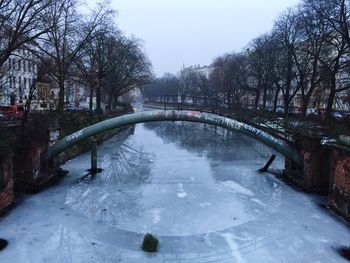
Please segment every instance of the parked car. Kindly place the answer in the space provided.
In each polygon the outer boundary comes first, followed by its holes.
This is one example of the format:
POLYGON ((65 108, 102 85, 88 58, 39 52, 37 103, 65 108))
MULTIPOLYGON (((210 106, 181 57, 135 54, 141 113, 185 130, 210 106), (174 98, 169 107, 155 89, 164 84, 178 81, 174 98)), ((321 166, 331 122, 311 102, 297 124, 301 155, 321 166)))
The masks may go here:
POLYGON ((4 114, 0 113, 0 121, 4 121, 8 120, 8 117, 4 114))
POLYGON ((77 108, 74 104, 66 104, 65 106, 64 104, 64 109, 67 110, 78 110, 78 106, 77 108))
POLYGON ((331 111, 331 117, 335 119, 336 120, 341 120, 345 117, 344 116, 341 112, 337 111, 333 111, 332 113, 331 111))
POLYGON ((307 116, 314 115, 316 116, 319 115, 319 112, 317 108, 309 108, 306 110, 306 114, 307 116))
POLYGON ((284 107, 278 106, 276 109, 276 113, 284 113, 284 107))
POLYGON ((23 117, 24 113, 24 107, 21 105, 6 105, 4 106, 0 106, 0 113, 4 115, 8 118, 13 119, 19 119, 23 117))

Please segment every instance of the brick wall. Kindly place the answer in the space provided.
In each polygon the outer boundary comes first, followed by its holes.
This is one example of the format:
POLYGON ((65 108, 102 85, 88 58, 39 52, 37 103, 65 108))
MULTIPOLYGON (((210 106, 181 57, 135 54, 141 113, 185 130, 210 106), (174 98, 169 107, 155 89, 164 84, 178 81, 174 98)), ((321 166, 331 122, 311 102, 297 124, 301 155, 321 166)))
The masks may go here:
POLYGON ((330 206, 336 211, 347 218, 349 221, 350 217, 350 151, 335 147, 332 147, 330 156, 331 164, 330 169, 330 173, 332 177, 329 199, 330 206))
POLYGON ((13 160, 12 156, 8 156, 2 160, 0 160, 1 164, 0 165, 0 175, 2 179, 1 181, 0 196, 0 211, 4 210, 6 208, 10 205, 11 205, 14 200, 14 190, 13 169, 13 164, 12 160, 13 160))
POLYGON ((329 170, 330 163, 329 154, 329 150, 323 148, 318 143, 317 147, 302 150, 302 153, 304 157, 304 165, 303 169, 304 187, 306 191, 313 192, 328 192, 329 190, 330 179, 329 170))
POLYGON ((329 156, 329 149, 323 147, 320 143, 320 138, 301 137, 301 136, 297 138, 296 145, 298 149, 303 156, 304 161, 303 164, 303 168, 299 167, 290 160, 286 160, 284 174, 287 179, 295 184, 299 187, 308 192, 328 192, 329 190, 330 179, 329 170, 330 163, 329 156))

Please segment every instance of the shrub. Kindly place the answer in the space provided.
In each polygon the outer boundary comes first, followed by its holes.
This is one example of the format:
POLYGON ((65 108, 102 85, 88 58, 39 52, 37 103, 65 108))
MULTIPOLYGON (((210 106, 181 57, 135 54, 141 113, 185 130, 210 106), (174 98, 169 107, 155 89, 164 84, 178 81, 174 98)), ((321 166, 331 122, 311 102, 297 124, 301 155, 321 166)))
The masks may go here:
POLYGON ((147 252, 156 252, 158 250, 158 246, 159 242, 157 238, 151 234, 147 233, 144 237, 142 244, 142 250, 146 251, 147 252))

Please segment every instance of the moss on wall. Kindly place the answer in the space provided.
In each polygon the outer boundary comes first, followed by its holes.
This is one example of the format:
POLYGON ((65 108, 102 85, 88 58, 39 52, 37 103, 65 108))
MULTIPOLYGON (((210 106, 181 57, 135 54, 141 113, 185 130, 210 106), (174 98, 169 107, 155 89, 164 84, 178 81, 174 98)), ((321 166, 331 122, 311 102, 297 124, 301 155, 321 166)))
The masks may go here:
MULTIPOLYGON (((117 115, 99 116, 95 116, 91 117, 90 115, 86 114, 78 113, 74 113, 68 112, 63 115, 59 116, 59 125, 61 129, 60 132, 60 139, 90 125, 94 124, 109 118, 119 116, 117 115)), ((87 139, 74 145, 59 155, 60 161, 62 163, 82 153, 90 150, 90 141, 91 140, 87 139)), ((124 129, 115 129, 110 131, 109 131, 96 135, 97 142, 100 143, 109 138, 113 136, 119 132, 124 129)))

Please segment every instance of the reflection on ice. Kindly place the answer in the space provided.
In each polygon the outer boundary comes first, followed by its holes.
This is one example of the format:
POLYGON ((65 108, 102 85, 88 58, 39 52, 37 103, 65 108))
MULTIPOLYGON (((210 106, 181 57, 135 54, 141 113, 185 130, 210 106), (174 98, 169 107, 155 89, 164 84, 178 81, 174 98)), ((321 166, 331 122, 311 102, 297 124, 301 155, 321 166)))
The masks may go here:
POLYGON ((132 145, 118 143, 114 146, 102 152, 101 165, 103 168, 103 172, 85 180, 81 180, 76 184, 67 190, 67 199, 65 204, 71 208, 99 221, 112 226, 121 226, 127 222, 131 218, 138 218, 142 208, 139 203, 140 193, 138 185, 146 182, 150 173, 150 163, 151 155, 132 147, 132 145))

